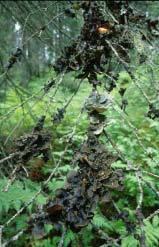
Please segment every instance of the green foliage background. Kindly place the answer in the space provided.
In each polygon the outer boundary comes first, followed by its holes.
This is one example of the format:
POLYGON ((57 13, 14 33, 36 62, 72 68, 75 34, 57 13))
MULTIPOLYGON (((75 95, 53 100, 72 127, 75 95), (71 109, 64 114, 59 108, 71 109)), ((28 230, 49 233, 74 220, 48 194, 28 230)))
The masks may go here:
MULTIPOLYGON (((127 81, 127 91, 126 96, 129 100, 129 104, 127 108, 127 113, 129 118, 139 131, 139 135, 143 143, 152 154, 157 161, 159 156, 156 150, 158 147, 158 139, 156 134, 158 131, 158 124, 157 120, 150 120, 143 115, 147 110, 146 104, 137 89, 136 90, 129 77, 125 72, 121 72, 119 79, 119 84, 123 85, 124 81, 127 81)), ((129 160, 133 160, 135 164, 149 171, 149 167, 154 170, 154 173, 158 174, 158 169, 151 160, 147 156, 139 145, 131 129, 119 114, 111 108, 107 113, 107 118, 113 122, 107 128, 107 132, 109 133, 116 144, 122 151, 129 160)), ((40 182, 34 182, 29 179, 25 178, 21 181, 17 181, 12 185, 7 193, 1 191, 7 183, 6 177, 0 179, 0 212, 2 224, 7 220, 26 203, 31 199, 34 194, 39 190, 40 182)), ((86 81, 82 84, 78 93, 67 110, 65 117, 59 126, 50 125, 50 115, 48 114, 45 127, 53 134, 52 147, 55 163, 59 158, 65 146, 65 138, 70 134, 78 113, 81 107, 81 98, 83 103, 92 89, 86 81)), ((65 178, 68 171, 75 168, 71 166, 71 162, 74 152, 79 146, 85 135, 88 124, 87 115, 84 111, 77 127, 77 130, 74 139, 72 149, 67 152, 61 165, 54 177, 49 183, 48 188, 49 197, 53 196, 56 189, 62 187, 65 182, 65 178)), ((100 211, 100 204, 94 216, 92 223, 99 227, 105 232, 111 236, 122 237, 122 247, 139 247, 139 242, 132 236, 124 237, 127 231, 122 220, 111 221, 100 211)), ((116 195, 116 203, 120 210, 128 210, 134 222, 134 208, 138 200, 139 192, 137 180, 133 172, 125 173, 124 192, 124 196, 116 195)), ((97 233, 95 233, 91 225, 90 225, 77 234, 68 229, 66 235, 64 246, 104 246, 105 240, 97 233)), ((43 100, 36 104, 34 108, 31 107, 31 100, 24 108, 26 113, 30 106, 32 110, 32 114, 26 114, 24 121, 13 135, 8 143, 8 148, 12 147, 12 140, 25 132, 26 133, 34 126, 34 122, 42 114, 46 104, 47 97, 43 100)), ((21 216, 17 217, 15 221, 4 234, 7 239, 13 235, 23 227, 27 225, 27 219, 37 208, 41 204, 45 203, 48 198, 48 194, 42 193, 26 211, 21 216)), ((51 227, 46 226, 46 232, 48 232, 48 238, 41 241, 36 240, 25 235, 18 240, 13 246, 28 246, 28 238, 30 246, 43 247, 56 246, 61 239, 61 235, 51 227)), ((56 102, 52 104, 51 113, 56 112, 56 108, 62 106, 65 102, 65 98, 71 96, 74 89, 73 80, 74 77, 71 73, 64 82, 56 97, 56 102), (65 83, 69 83, 67 88, 65 83)), ((152 220, 145 223, 146 238, 149 247, 154 247, 159 245, 159 217, 155 216, 152 220)), ((148 216, 152 212, 159 206, 158 198, 152 190, 144 183, 144 196, 143 200, 144 210, 148 216)), ((3 127, 3 136, 7 137, 16 124, 17 120, 21 118, 23 110, 19 108, 14 114, 9 116, 3 127)), ((33 79, 29 90, 33 93, 41 88, 44 83, 50 76, 50 71, 41 79, 33 79)), ((20 102, 14 91, 15 90, 9 89, 5 105, 10 109, 20 102)), ((54 162, 51 161, 43 165, 42 173, 48 175, 54 167, 54 162)), ((158 180, 145 174, 145 179, 154 187, 159 190, 158 180)), ((126 172, 126 165, 119 160, 112 165, 113 169, 121 168, 126 172)), ((120 96, 115 88, 112 93, 113 97, 121 104, 120 96)), ((110 151, 115 152, 115 151, 106 139, 102 136, 102 140, 110 151)), ((28 164, 28 169, 33 166, 35 161, 33 159, 32 163, 28 164)), ((138 71, 145 71, 142 67, 138 71)), ((23 94, 23 101, 27 97, 23 94)), ((51 95, 54 90, 53 88, 49 94, 51 95)), ((51 76, 55 76, 52 71, 51 76)))

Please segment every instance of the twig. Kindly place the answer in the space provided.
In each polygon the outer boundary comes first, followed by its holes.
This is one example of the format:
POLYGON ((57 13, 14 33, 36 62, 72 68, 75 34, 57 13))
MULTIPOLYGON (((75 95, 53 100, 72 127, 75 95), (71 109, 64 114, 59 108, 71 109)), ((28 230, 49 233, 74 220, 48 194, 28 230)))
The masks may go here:
POLYGON ((138 182, 139 190, 140 191, 138 203, 136 209, 136 211, 140 210, 142 206, 143 196, 143 190, 141 180, 140 176, 141 178, 141 172, 137 171, 138 172, 135 172, 136 177, 138 182))
POLYGON ((109 135, 106 131, 107 130, 103 130, 103 132, 105 136, 111 144, 113 148, 114 148, 121 158, 121 159, 126 160, 126 163, 127 161, 124 155, 121 151, 116 145, 109 135))
POLYGON ((95 224, 91 223, 93 227, 98 233, 98 234, 102 236, 103 239, 104 237, 104 239, 109 241, 109 245, 108 246, 112 245, 112 244, 116 246, 117 247, 121 247, 118 243, 118 241, 121 239, 114 239, 110 237, 109 236, 109 235, 102 230, 97 226, 95 224))
POLYGON ((2 246, 2 226, 0 224, 0 247, 2 246))
POLYGON ((151 172, 145 171, 142 172, 145 173, 148 175, 159 179, 159 175, 155 174, 151 172))
POLYGON ((1 190, 4 192, 8 192, 9 187, 10 187, 15 180, 16 178, 16 173, 19 169, 21 167, 17 165, 12 172, 10 176, 10 180, 9 178, 7 185, 1 190))
POLYGON ((64 227, 64 228, 60 242, 59 242, 57 247, 62 247, 64 244, 65 239, 67 231, 66 232, 66 227, 64 227))
POLYGON ((152 104, 151 103, 147 95, 143 90, 140 85, 136 82, 136 78, 132 72, 131 71, 128 65, 119 55, 117 51, 107 39, 106 42, 114 53, 115 55, 124 67, 126 71, 127 71, 130 76, 132 80, 136 86, 141 92, 148 103, 148 104, 152 104))
POLYGON ((12 108, 12 110, 11 110, 5 114, 0 117, 0 121, 1 121, 7 118, 9 114, 10 115, 13 111, 14 112, 29 101, 30 100, 40 93, 42 90, 43 92, 43 88, 42 88, 36 92, 25 100, 19 104, 12 108))
POLYGON ((127 116, 124 114, 123 113, 120 109, 113 106, 112 106, 113 108, 122 118, 123 119, 126 121, 131 128, 133 133, 135 136, 139 144, 144 151, 147 156, 155 163, 155 165, 159 166, 158 162, 155 160, 153 158, 151 154, 147 152, 147 149, 142 142, 139 136, 138 135, 138 131, 136 127, 129 121, 131 120, 128 120, 127 116))
POLYGON ((142 212, 142 208, 143 194, 143 190, 141 180, 141 171, 140 173, 139 171, 135 173, 137 178, 140 194, 139 193, 139 198, 138 203, 136 209, 136 214, 140 227, 141 231, 141 235, 139 240, 142 247, 147 247, 146 240, 144 225, 142 212))
POLYGON ((6 161, 11 159, 18 154, 18 152, 14 152, 16 153, 13 153, 6 157, 0 160, 0 164, 4 163, 6 161))
MULTIPOLYGON (((26 25, 28 21, 31 16, 32 15, 33 15, 38 12, 42 10, 42 8, 39 8, 34 11, 28 14, 28 16, 26 18, 23 28, 21 41, 23 45, 24 34, 26 25)), ((47 8, 43 8, 44 11, 47 11, 50 6, 54 4, 55 3, 51 3, 47 8)))
POLYGON ((76 122, 72 131, 72 132, 69 137, 67 141, 67 144, 64 150, 59 158, 59 159, 54 169, 51 173, 47 179, 48 180, 45 180, 40 188, 29 201, 14 214, 7 222, 3 224, 2 229, 3 229, 7 226, 19 215, 30 205, 33 203, 33 202, 38 196, 42 191, 45 187, 46 188, 49 182, 53 177, 56 171, 60 165, 64 157, 66 152, 72 143, 72 139, 75 134, 77 126, 79 122, 79 117, 80 119, 82 112, 81 114, 81 111, 76 120, 76 122))
POLYGON ((157 209, 154 213, 150 214, 146 219, 143 220, 146 221, 147 221, 151 219, 155 216, 159 214, 159 209, 157 209))
MULTIPOLYGON (((41 28, 35 32, 22 44, 22 48, 34 37, 41 32, 41 28)), ((62 12, 50 19, 48 23, 43 26, 43 28, 45 28, 52 22, 56 19, 64 14, 65 12, 64 11, 62 12)))
POLYGON ((159 197, 159 191, 157 191, 151 183, 151 182, 148 181, 142 177, 142 179, 147 186, 150 187, 153 192, 159 197))
POLYGON ((8 241, 1 245, 0 246, 1 247, 5 247, 9 244, 19 239, 20 235, 21 237, 26 231, 27 233, 28 228, 24 228, 15 235, 8 241))

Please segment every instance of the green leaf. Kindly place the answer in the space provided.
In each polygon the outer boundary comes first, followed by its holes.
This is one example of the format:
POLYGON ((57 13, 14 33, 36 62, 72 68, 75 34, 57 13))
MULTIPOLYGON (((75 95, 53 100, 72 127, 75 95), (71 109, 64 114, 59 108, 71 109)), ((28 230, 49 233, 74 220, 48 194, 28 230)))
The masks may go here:
POLYGON ((53 225, 49 224, 45 224, 44 227, 45 231, 48 233, 53 229, 53 225))
POLYGON ((16 200, 13 202, 13 206, 16 210, 17 212, 19 210, 22 204, 20 200, 16 200))
POLYGON ((112 230, 113 229, 110 222, 103 216, 97 213, 96 212, 95 216, 94 216, 92 221, 93 223, 94 224, 99 227, 102 228, 104 227, 105 228, 109 230, 112 230))
POLYGON ((131 236, 126 237, 122 239, 122 247, 139 247, 139 241, 137 240, 131 235, 131 236))
POLYGON ((74 233, 69 229, 68 228, 65 238, 64 243, 64 247, 67 247, 75 238, 75 233, 74 233))
POLYGON ((113 229, 114 227, 115 232, 119 233, 120 234, 126 234, 127 231, 124 224, 120 219, 119 221, 117 221, 111 222, 113 229))
POLYGON ((153 217, 152 223, 154 227, 157 227, 159 224, 159 216, 157 215, 153 217))

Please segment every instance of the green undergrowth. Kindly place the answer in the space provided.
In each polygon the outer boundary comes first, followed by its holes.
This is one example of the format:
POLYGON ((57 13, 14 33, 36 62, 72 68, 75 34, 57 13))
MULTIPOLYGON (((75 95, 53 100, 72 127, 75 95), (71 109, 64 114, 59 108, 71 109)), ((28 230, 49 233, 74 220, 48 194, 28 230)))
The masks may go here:
MULTIPOLYGON (((67 139, 72 132, 74 126, 77 121, 77 128, 74 136, 72 145, 66 153, 59 168, 48 185, 47 191, 42 193, 21 215, 17 217, 4 234, 5 239, 7 240, 23 227, 27 226, 27 218, 42 204, 48 200, 48 196, 53 197, 56 189, 64 186, 67 173, 71 170, 77 168, 72 163, 74 152, 80 145, 86 136, 86 130, 89 122, 87 118, 87 113, 84 111, 78 121, 78 118, 81 108, 91 91, 91 87, 86 80, 81 85, 79 92, 76 94, 68 108, 64 118, 60 124, 53 124, 51 115, 57 113, 57 108, 63 108, 76 89, 75 82, 72 74, 64 78, 63 82, 49 109, 44 128, 45 131, 49 131, 52 136, 51 146, 53 157, 49 162, 43 164, 41 171, 45 179, 54 168, 56 163, 59 159, 67 143, 67 139)), ((105 129, 118 147, 124 154, 126 158, 134 162, 134 164, 142 169, 159 174, 157 166, 147 155, 139 143, 135 135, 136 131, 130 127, 126 119, 133 124, 136 129, 139 139, 146 147, 147 152, 151 154, 156 161, 159 159, 159 153, 156 151, 159 146, 159 142, 157 137, 159 132, 159 126, 157 120, 151 120, 145 117, 145 113, 149 110, 147 104, 141 93, 133 83, 127 73, 121 72, 118 82, 120 87, 126 87, 126 91, 124 98, 128 100, 128 105, 124 117, 120 113, 121 97, 115 88, 111 93, 113 100, 113 107, 106 112, 107 120, 111 122, 105 129)), ((4 142, 15 127, 15 132, 11 134, 7 144, 8 151, 12 149, 14 139, 25 133, 29 133, 37 121, 39 117, 45 113, 46 106, 56 87, 55 85, 42 99, 43 91, 35 98, 31 98, 28 103, 19 108, 12 114, 8 114, 7 118, 1 123, 1 135, 4 142), (17 125, 20 120, 21 122, 17 125)), ((7 183, 7 180, 4 175, 0 180, 0 205, 1 225, 5 222, 15 213, 31 199, 40 187, 42 181, 32 181, 28 178, 22 177, 20 181, 15 181, 6 194, 2 190, 7 183)), ((112 164, 112 169, 122 169, 125 174, 123 195, 116 193, 116 204, 119 209, 128 211, 132 221, 135 221, 134 210, 137 205, 139 197, 139 192, 137 179, 134 172, 127 172, 127 166, 125 162, 118 160, 112 164)), ((111 237, 121 238, 121 247, 139 247, 139 241, 133 233, 126 237, 127 230, 123 220, 110 220, 106 212, 102 210, 99 205, 91 222, 100 228, 111 237)), ((64 247, 91 247, 96 246, 105 247, 106 240, 94 230, 91 224, 78 233, 74 233, 68 228, 65 236, 64 247)), ((61 232, 57 232, 52 226, 46 226, 46 231, 49 236, 41 241, 29 238, 27 234, 20 238, 13 246, 52 247, 56 247, 61 239, 61 232)), ((148 247, 155 247, 159 246, 159 216, 154 216, 151 221, 145 221, 145 227, 146 239, 148 247)), ((143 183, 144 194, 143 201, 143 210, 146 218, 159 207, 157 196, 152 189, 143 183)), ((30 96, 24 93, 19 95, 14 89, 9 89, 7 95, 5 103, 1 103, 1 115, 5 114, 30 96)), ((42 78, 36 78, 30 82, 27 91, 30 95, 35 93, 47 83, 48 79, 55 77, 54 72, 49 72, 42 78)), ((158 191, 159 185, 156 178, 153 178, 144 174, 144 179, 158 191)), ((108 141, 103 135, 101 139, 105 144, 108 150, 116 153, 114 149, 108 141)), ((26 165, 26 170, 36 166, 36 158, 26 165)), ((145 86, 145 90, 153 97, 153 89, 145 86)), ((100 80, 105 80, 103 76, 99 76, 100 80)), ((145 70, 141 67, 142 75, 145 70)), ((140 234, 139 227, 136 234, 140 234)), ((117 247, 112 242, 112 247, 117 247)), ((144 79, 143 74, 140 79, 144 79)), ((102 92, 103 88, 98 90, 102 92)))

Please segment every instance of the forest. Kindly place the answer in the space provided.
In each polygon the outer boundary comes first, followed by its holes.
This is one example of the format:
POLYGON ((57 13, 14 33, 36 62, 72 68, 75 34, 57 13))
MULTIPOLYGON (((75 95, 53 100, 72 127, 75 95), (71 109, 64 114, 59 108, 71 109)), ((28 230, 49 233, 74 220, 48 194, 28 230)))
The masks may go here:
POLYGON ((0 247, 155 247, 159 247, 159 125, 159 1, 108 0, 100 1, 29 1, 17 0, 13 1, 0 1, 0 247))

